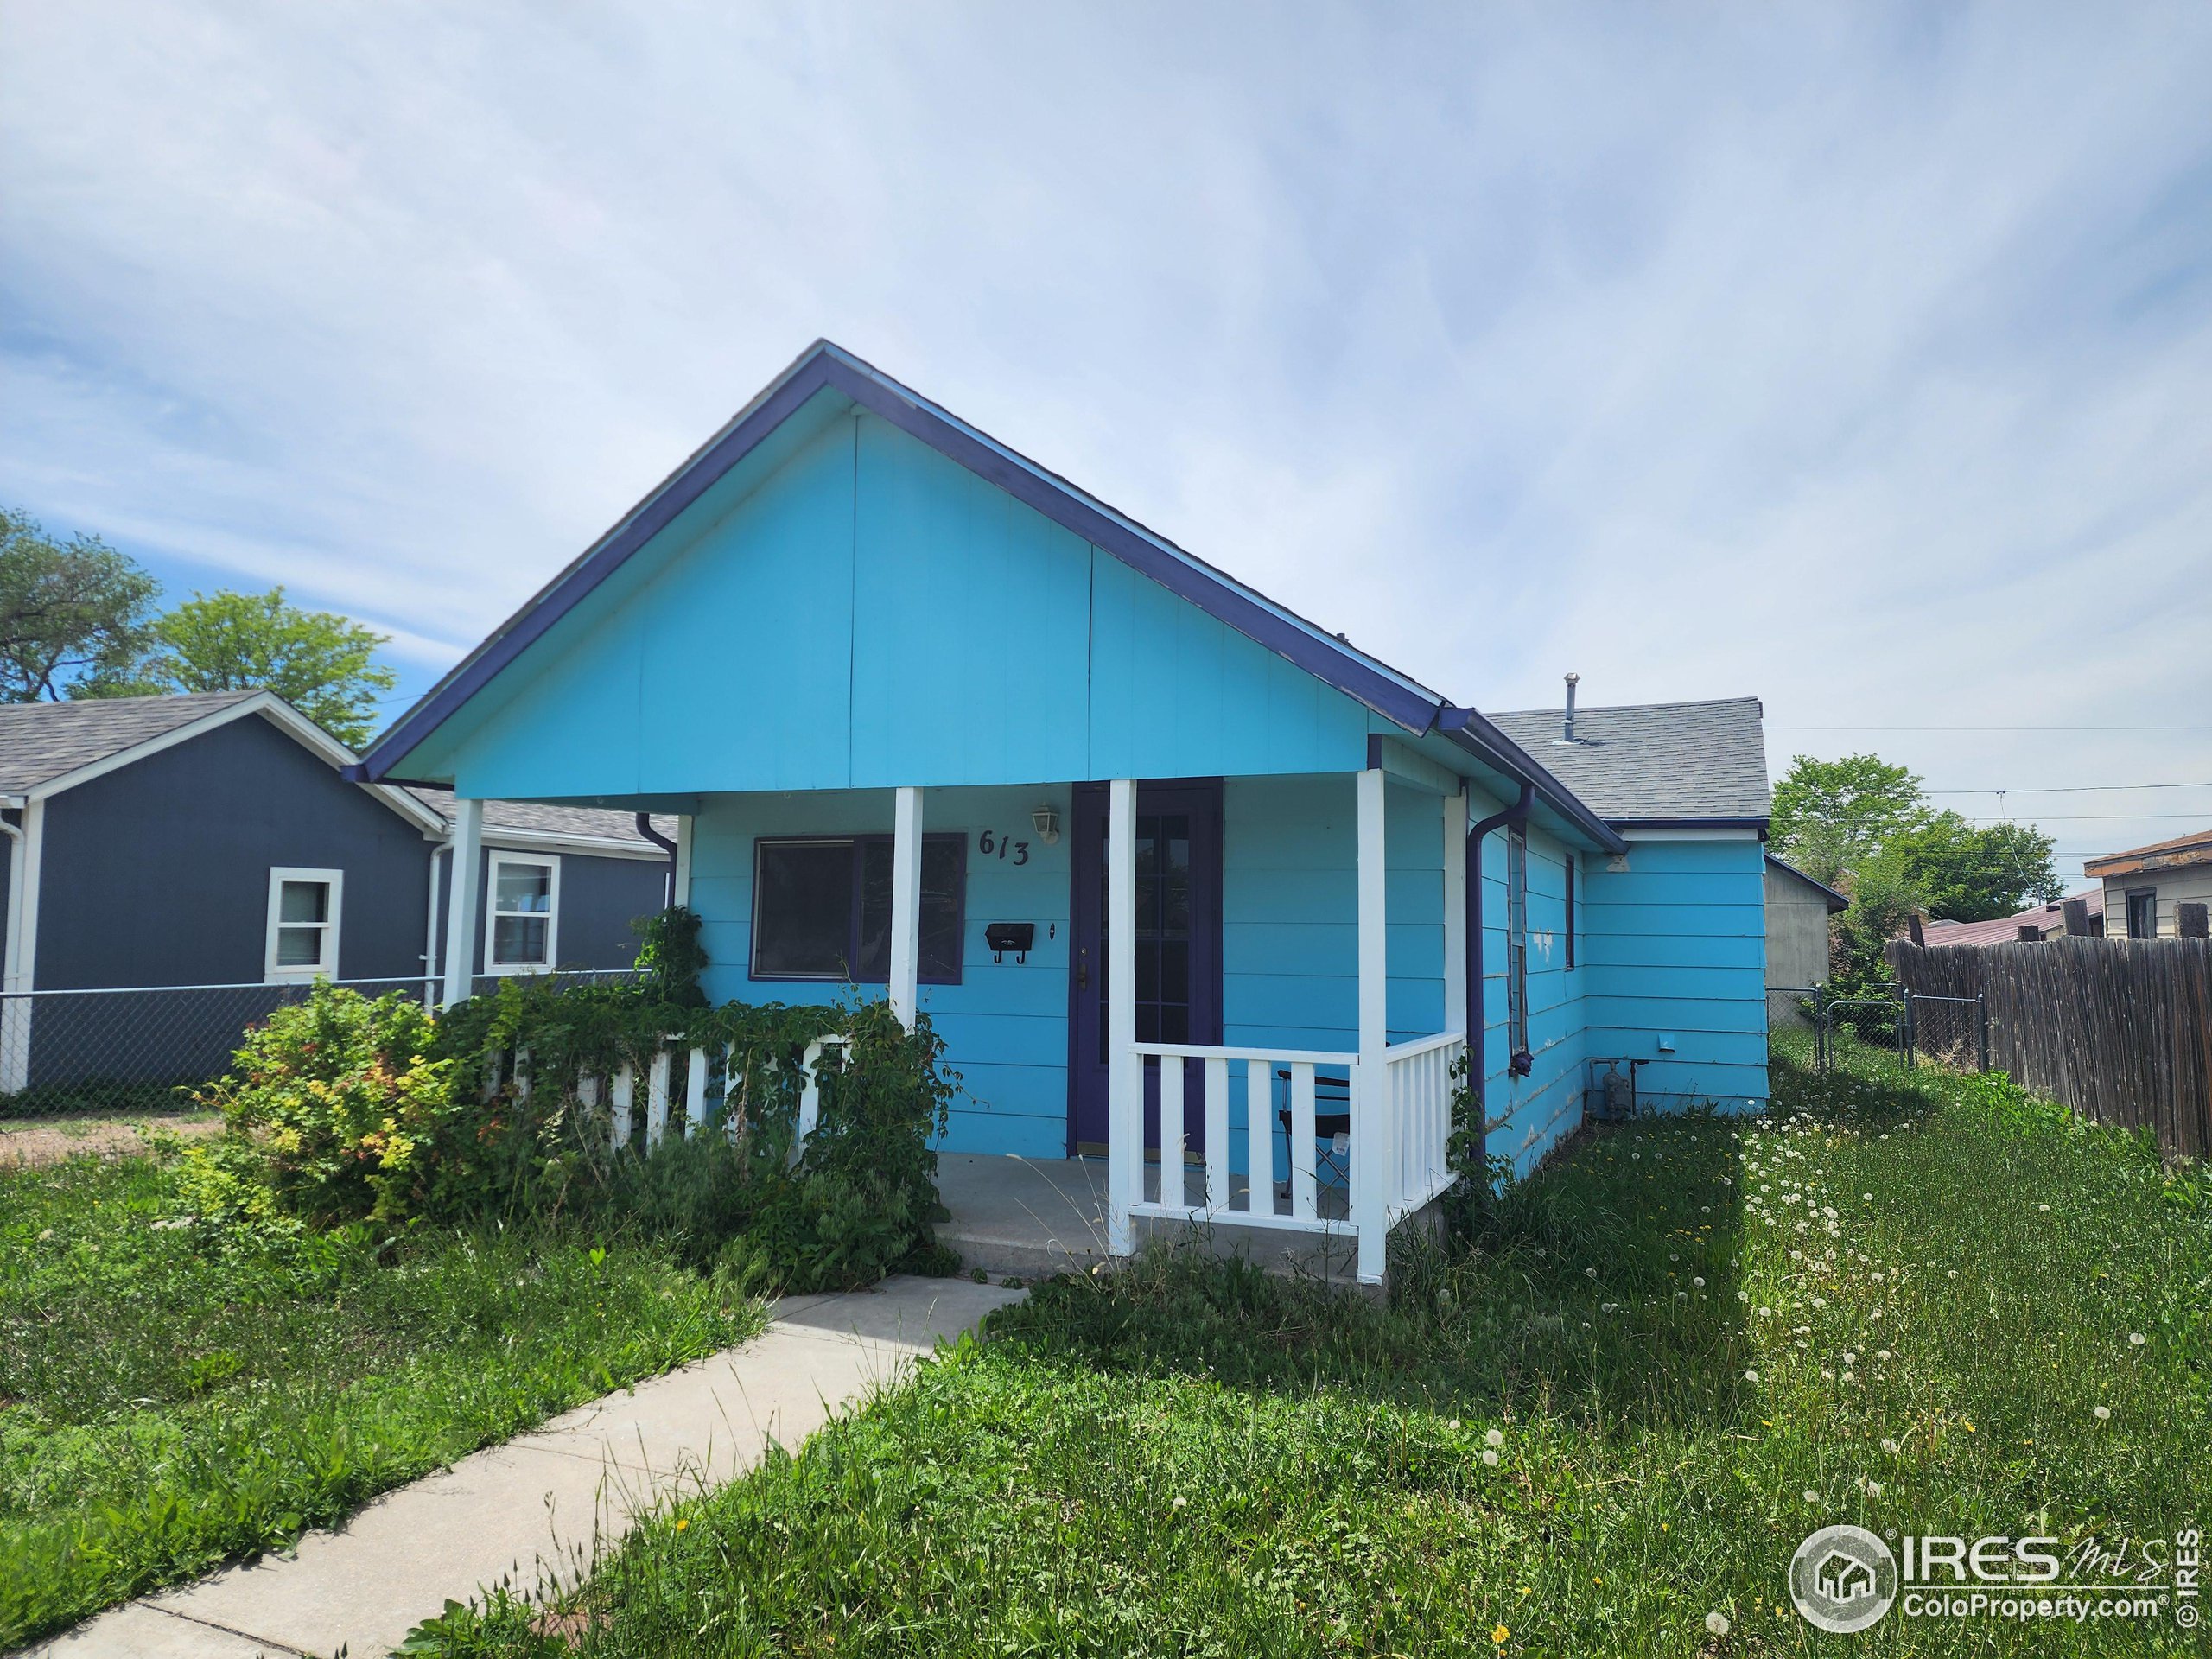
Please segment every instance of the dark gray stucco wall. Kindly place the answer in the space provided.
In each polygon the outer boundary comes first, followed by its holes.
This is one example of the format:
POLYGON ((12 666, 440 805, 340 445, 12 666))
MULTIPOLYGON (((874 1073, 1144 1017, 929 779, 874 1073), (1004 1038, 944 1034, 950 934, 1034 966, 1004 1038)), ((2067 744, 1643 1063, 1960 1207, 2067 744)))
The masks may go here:
MULTIPOLYGON (((561 868, 556 966, 564 969, 620 969, 632 965, 639 943, 632 921, 663 908, 668 866, 664 858, 633 859, 557 852, 561 868)), ((487 838, 480 870, 479 899, 474 928, 473 971, 481 974, 484 963, 484 921, 489 889, 489 862, 499 842, 487 838)), ((451 855, 447 851, 439 859, 442 912, 449 888, 451 855)), ((541 848, 517 846, 511 850, 549 856, 541 848)))
POLYGON ((257 982, 264 977, 269 870, 277 865, 344 870, 338 968, 341 978, 421 976, 425 938, 430 846, 420 829, 258 716, 247 716, 51 798, 46 805, 36 970, 39 988, 257 982))

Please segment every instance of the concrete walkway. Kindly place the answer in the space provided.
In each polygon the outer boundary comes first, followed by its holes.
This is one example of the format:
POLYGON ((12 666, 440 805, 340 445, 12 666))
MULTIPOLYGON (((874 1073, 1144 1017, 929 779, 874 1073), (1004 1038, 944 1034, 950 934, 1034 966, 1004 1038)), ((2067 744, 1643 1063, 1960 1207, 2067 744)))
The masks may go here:
POLYGON ((723 1484, 756 1466, 772 1440, 793 1449, 825 1421, 1020 1293, 958 1280, 897 1278, 871 1291, 785 1300, 766 1332, 748 1344, 588 1405, 376 1501, 338 1532, 308 1534, 291 1557, 271 1557, 114 1610, 31 1652, 62 1659, 221 1659, 330 1654, 345 1645, 353 1659, 385 1654, 450 1599, 465 1602, 499 1581, 526 1592, 550 1579, 572 1586, 643 1512, 677 1495, 723 1484))

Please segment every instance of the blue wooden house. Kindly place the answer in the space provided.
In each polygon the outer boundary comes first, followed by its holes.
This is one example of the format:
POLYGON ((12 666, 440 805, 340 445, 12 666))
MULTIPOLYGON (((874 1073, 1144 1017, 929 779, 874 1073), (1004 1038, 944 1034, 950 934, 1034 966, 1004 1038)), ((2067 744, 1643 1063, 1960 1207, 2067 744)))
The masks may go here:
POLYGON ((947 1150, 1105 1160, 1111 1249, 1160 1222, 1356 1238, 1360 1277, 1380 1278, 1387 1233, 1446 1187, 1452 1071, 1473 1031, 1491 1149, 1526 1170, 1581 1121, 1595 1074, 1637 1059, 1644 1098, 1756 1106, 1765 1096, 1761 883, 1766 794, 1755 702, 1703 706, 1725 716, 1634 715, 1633 729, 1567 732, 1563 712, 1497 722, 1426 687, 1154 533, 831 344, 819 342, 482 645, 372 748, 359 778, 451 786, 461 844, 482 832, 474 803, 493 798, 676 815, 677 895, 702 916, 717 998, 829 1001, 857 984, 931 1018, 963 1080, 947 1150))

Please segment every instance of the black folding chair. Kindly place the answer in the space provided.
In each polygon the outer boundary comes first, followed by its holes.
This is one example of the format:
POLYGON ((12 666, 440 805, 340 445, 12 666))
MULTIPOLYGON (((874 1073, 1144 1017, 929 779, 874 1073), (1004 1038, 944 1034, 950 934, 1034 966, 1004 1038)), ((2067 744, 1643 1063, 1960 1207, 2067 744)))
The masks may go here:
MULTIPOLYGON (((1338 1150, 1338 1138, 1349 1136, 1351 1116, 1349 1108, 1350 1078, 1316 1074, 1314 1080, 1315 1101, 1316 1178, 1320 1185, 1349 1185, 1348 1150, 1338 1150), (1340 1103, 1344 1109, 1322 1111, 1324 1103, 1340 1103)), ((1283 1068, 1275 1072, 1282 1085, 1283 1103, 1277 1115, 1282 1130, 1287 1160, 1294 1171, 1293 1114, 1290 1104, 1291 1071, 1283 1068)))

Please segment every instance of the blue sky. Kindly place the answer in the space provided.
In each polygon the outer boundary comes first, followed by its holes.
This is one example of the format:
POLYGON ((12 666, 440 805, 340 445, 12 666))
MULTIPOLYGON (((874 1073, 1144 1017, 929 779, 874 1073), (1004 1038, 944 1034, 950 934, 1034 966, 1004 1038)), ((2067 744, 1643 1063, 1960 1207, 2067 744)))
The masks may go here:
POLYGON ((386 629, 411 696, 592 538, 814 336, 829 335, 1160 531, 1460 700, 1497 709, 1554 701, 1569 668, 1595 703, 1755 693, 1766 700, 1772 761, 1868 747, 2054 830, 2069 859, 2212 824, 2212 28, 2207 7, 1112 7, 72 6, 0 4, 0 498, 138 554, 175 588, 273 583, 386 629), (2029 788, 2150 781, 2205 787, 2042 796, 2029 788))

